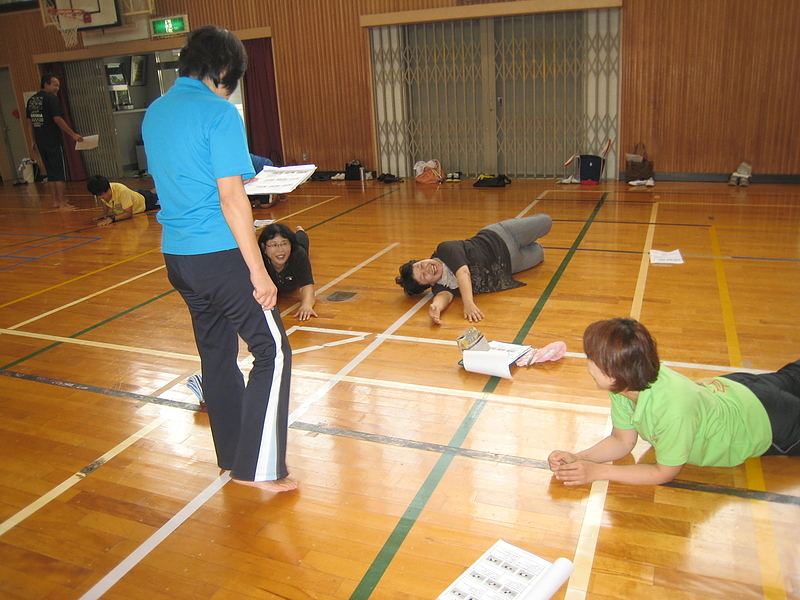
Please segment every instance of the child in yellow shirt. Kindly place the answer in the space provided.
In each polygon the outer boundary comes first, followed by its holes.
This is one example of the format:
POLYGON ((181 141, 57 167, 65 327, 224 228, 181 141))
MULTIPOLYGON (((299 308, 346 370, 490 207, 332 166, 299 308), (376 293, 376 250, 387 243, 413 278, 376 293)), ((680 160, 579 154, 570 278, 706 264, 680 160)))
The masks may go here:
POLYGON ((87 190, 103 203, 103 214, 95 218, 101 227, 117 221, 129 219, 135 214, 160 208, 155 189, 147 190, 132 190, 123 184, 110 181, 102 175, 96 175, 87 180, 87 190))

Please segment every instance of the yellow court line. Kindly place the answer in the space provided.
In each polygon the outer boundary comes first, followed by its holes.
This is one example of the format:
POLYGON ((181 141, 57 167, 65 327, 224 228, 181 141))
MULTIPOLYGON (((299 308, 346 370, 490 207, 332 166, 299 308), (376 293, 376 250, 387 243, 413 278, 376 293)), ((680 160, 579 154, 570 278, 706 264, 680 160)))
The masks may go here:
POLYGON ((711 225, 709 231, 711 242, 714 265, 716 273, 720 299, 723 321, 727 344, 730 363, 732 367, 741 367, 741 354, 730 295, 723 263, 721 256, 721 249, 717 233, 717 229, 716 225, 711 225))
MULTIPOLYGON (((764 597, 769 600, 786 600, 786 595, 769 506, 764 506, 759 502, 752 500, 750 501, 764 597)), ((741 367, 741 353, 732 305, 716 225, 712 225, 709 230, 720 298, 721 308, 731 367, 741 367)), ((760 457, 754 457, 745 461, 748 489, 766 492, 760 457)))
POLYGON ((165 264, 155 268, 135 276, 129 279, 103 289, 66 304, 14 325, 10 326, 9 329, 17 329, 23 326, 60 311, 78 304, 85 301, 103 294, 114 289, 128 284, 136 280, 156 272, 165 268, 165 264))
MULTIPOLYGON (((751 499, 750 504, 752 515, 754 532, 758 555, 762 582, 763 597, 768 600, 786 600, 785 581, 782 573, 769 503, 766 503, 751 499)), ((760 457, 749 458, 745 463, 746 475, 749 489, 760 491, 766 491, 760 457)))
POLYGON ((156 248, 101 268, 96 270, 52 286, 22 297, 4 304, 0 305, 0 309, 16 303, 50 291, 98 273, 118 266, 125 263, 139 258, 153 252, 160 251, 160 248, 156 248))
POLYGON ((644 293, 645 290, 650 261, 650 253, 654 236, 659 203, 657 202, 652 206, 648 229, 642 253, 642 257, 632 304, 630 316, 634 319, 640 320, 644 293))

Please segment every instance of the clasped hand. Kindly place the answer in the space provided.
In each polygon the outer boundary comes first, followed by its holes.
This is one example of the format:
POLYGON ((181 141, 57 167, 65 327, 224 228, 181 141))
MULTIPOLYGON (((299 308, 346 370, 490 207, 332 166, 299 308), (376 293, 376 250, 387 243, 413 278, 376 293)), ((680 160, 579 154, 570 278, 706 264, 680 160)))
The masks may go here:
POLYGON ((593 462, 584 460, 579 460, 576 455, 565 451, 556 450, 551 453, 548 458, 548 462, 551 470, 557 480, 564 482, 565 485, 574 486, 591 483, 598 479, 596 472, 599 465, 593 462))

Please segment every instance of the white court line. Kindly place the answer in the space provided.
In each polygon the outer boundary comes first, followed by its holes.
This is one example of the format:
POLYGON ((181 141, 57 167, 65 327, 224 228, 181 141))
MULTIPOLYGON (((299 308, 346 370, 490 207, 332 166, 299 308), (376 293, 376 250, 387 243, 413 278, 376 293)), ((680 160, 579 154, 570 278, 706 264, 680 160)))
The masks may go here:
MULTIPOLYGON (((320 295, 324 291, 330 288, 349 276, 378 258, 398 245, 399 245, 399 242, 395 242, 351 269, 315 291, 315 297, 320 295)), ((300 303, 298 302, 288 308, 281 313, 281 318, 300 307, 300 303)))
MULTIPOLYGON (((87 475, 82 472, 78 472, 0 524, 0 535, 4 534, 13 527, 83 479, 87 475)), ((165 415, 156 419, 98 458, 92 465, 99 465, 104 464, 169 419, 165 415)))
POLYGON ((108 287, 64 305, 46 312, 27 320, 11 326, 8 328, 13 330, 45 317, 85 301, 132 282, 136 280, 156 272, 165 268, 165 264, 140 274, 129 279, 108 287))
MULTIPOLYGON (((385 341, 385 338, 377 338, 371 343, 351 361, 341 369, 325 384, 289 415, 289 425, 293 423, 301 416, 318 400, 338 383, 343 377, 347 375, 373 352, 379 346, 385 341)), ((393 333, 418 311, 433 295, 428 291, 419 301, 394 323, 384 331, 384 335, 393 333)))
POLYGON ((190 355, 130 346, 126 346, 102 342, 57 336, 39 333, 26 332, 0 328, 0 334, 10 335, 77 345, 109 349, 150 355, 169 358, 175 358, 194 361, 195 362, 199 361, 198 355, 190 355))
MULTIPOLYGON (((413 391, 422 393, 475 399, 484 399, 493 404, 501 403, 528 406, 534 408, 556 410, 563 412, 575 412, 608 415, 611 407, 580 404, 572 404, 555 401, 539 400, 531 398, 514 396, 452 388, 447 388, 367 378, 351 376, 344 376, 339 378, 340 382, 367 385, 383 389, 394 389, 402 391, 413 391)), ((318 379, 329 379, 335 376, 325 373, 297 370, 293 370, 293 376, 300 376, 318 379)))
POLYGON ((126 574, 140 562, 154 549, 200 508, 230 480, 229 472, 225 472, 216 479, 204 490, 177 513, 165 524, 83 595, 79 600, 98 600, 126 574))

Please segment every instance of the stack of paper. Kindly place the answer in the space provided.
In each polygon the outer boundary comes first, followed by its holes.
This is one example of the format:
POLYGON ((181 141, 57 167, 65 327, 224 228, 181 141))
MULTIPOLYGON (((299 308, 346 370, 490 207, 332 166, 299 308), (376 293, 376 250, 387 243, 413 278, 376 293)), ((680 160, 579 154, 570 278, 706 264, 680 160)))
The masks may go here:
POLYGON ((316 169, 316 165, 311 164, 307 165, 293 165, 281 167, 265 166, 261 172, 257 174, 255 179, 245 184, 245 191, 249 195, 287 194, 309 179, 316 169))
POLYGON ((553 563, 501 540, 499 540, 438 597, 438 600, 546 600, 551 598, 566 581, 574 571, 574 564, 566 558, 559 558, 553 563))

